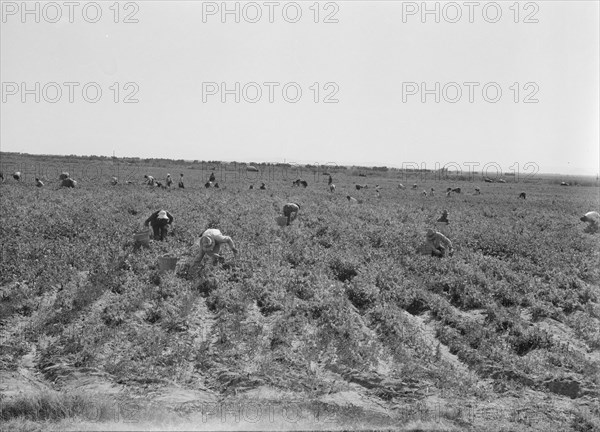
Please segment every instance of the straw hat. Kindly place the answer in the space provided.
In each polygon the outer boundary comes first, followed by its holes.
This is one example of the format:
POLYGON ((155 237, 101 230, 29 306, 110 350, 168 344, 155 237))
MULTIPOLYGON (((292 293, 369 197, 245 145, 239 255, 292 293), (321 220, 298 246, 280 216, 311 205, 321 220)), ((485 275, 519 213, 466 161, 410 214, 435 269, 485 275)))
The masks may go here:
POLYGON ((157 219, 169 219, 167 215, 167 212, 163 210, 161 210, 158 214, 157 219))

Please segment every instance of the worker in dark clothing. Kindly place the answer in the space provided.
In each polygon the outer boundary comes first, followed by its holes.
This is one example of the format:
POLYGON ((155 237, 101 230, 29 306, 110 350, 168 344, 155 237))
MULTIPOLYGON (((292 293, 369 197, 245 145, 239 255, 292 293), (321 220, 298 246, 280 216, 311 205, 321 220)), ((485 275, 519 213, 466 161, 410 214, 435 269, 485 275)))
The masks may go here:
POLYGON ((168 230, 167 231, 167 226, 172 224, 173 220, 173 216, 165 210, 159 210, 151 215, 144 223, 144 227, 152 226, 154 239, 159 239, 162 241, 166 239, 168 230))

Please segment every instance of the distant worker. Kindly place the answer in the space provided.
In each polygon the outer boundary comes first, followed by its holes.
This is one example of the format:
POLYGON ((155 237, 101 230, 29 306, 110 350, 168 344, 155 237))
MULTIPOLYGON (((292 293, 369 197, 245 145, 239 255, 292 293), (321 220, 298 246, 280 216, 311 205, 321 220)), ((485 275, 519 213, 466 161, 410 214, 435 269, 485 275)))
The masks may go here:
POLYGON ((283 214, 287 219, 287 224, 285 225, 289 226, 291 222, 295 220, 297 217, 300 209, 300 205, 296 203, 291 202, 286 204, 283 207, 283 214))
POLYGON ((19 171, 17 171, 12 174, 13 179, 14 179, 18 181, 22 180, 21 179, 21 172, 19 171))
POLYGON ((449 214, 447 210, 445 208, 442 212, 442 216, 437 220, 437 222, 444 223, 449 223, 448 216, 449 214))
POLYGON ((444 235, 448 235, 448 228, 449 224, 448 215, 448 211, 444 209, 442 212, 442 216, 438 219, 437 218, 436 225, 437 229, 444 235))
POLYGON ((211 182, 215 182, 216 178, 215 177, 214 172, 211 172, 211 174, 208 181, 211 182))
POLYGON ((266 190, 266 184, 263 182, 260 187, 259 189, 262 190, 266 190))
POLYGON ((358 202, 358 200, 356 198, 352 197, 349 195, 347 195, 347 200, 348 200, 350 204, 357 204, 358 202))
POLYGON ((328 181, 328 185, 332 185, 333 183, 333 179, 331 175, 329 173, 328 181))
POLYGON ((453 247, 451 241, 447 237, 442 234, 431 229, 428 229, 426 235, 426 239, 424 244, 418 249, 418 253, 425 255, 429 255, 439 257, 443 257, 447 254, 452 255, 453 251, 453 247))
POLYGON ((183 172, 182 174, 181 172, 180 177, 178 184, 179 189, 180 188, 184 188, 183 176, 183 172))
POLYGON ((588 233, 594 233, 599 230, 600 222, 600 214, 595 211, 589 211, 579 219, 583 222, 588 222, 588 225, 584 231, 588 233))
POLYGON ((155 180, 153 176, 149 175, 144 175, 145 180, 146 178, 146 183, 151 186, 154 186, 155 184, 155 180))
POLYGON ((329 188, 330 192, 334 193, 332 192, 334 192, 336 188, 335 184, 331 183, 330 185, 329 183, 329 188))
POLYGON ((478 195, 481 193, 480 189, 479 187, 475 187, 475 194, 478 195))
POLYGON ((166 177, 166 178, 165 182, 166 186, 170 188, 173 183, 173 181, 170 174, 168 173, 166 177))
POLYGON ((430 196, 434 196, 434 191, 436 190, 432 187, 430 190, 430 196))
POLYGON ((207 229, 202 235, 197 244, 201 248, 198 260, 199 262, 203 259, 205 254, 208 254, 212 259, 214 265, 216 265, 218 261, 224 259, 219 253, 222 244, 228 244, 234 254, 239 253, 231 237, 223 235, 220 230, 212 228, 214 229, 207 229))
POLYGON ((75 188, 77 184, 77 182, 73 179, 69 177, 70 178, 63 179, 61 183, 61 185, 62 187, 75 188))
POLYGON ((151 226, 153 230, 153 236, 155 240, 160 239, 161 242, 166 239, 168 232, 167 226, 172 224, 173 220, 173 216, 168 212, 164 210, 160 210, 153 213, 144 223, 145 227, 151 226))
POLYGON ((521 192, 519 195, 519 198, 522 199, 526 199, 526 194, 525 192, 521 192))
POLYGON ((113 185, 117 185, 118 183, 118 178, 113 176, 111 180, 111 184, 113 185))
POLYGON ((39 187, 43 187, 44 185, 44 184, 39 178, 35 178, 36 186, 39 187))

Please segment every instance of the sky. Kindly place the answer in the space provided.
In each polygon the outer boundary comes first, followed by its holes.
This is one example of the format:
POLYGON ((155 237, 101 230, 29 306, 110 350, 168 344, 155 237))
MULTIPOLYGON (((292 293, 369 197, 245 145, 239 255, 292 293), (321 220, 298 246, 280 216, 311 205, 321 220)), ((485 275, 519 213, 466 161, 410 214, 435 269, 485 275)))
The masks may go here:
POLYGON ((532 172, 596 175, 600 170, 599 1, 480 2, 471 9, 465 2, 342 1, 250 2, 155 1, 77 3, 74 7, 61 2, 3 2, 0 35, 0 80, 2 84, 0 150, 38 154, 64 154, 250 162, 276 162, 425 168, 458 167, 465 171, 497 166, 504 172, 532 172))

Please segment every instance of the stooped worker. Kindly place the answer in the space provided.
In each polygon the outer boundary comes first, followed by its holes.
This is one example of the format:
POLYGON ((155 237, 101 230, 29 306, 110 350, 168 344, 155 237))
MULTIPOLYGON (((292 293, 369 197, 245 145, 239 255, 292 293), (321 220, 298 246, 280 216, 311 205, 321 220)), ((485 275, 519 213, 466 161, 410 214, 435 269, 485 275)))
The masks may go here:
POLYGON ((144 223, 144 227, 152 226, 154 239, 160 239, 160 241, 166 240, 168 229, 167 231, 167 226, 173 223, 173 216, 168 212, 164 210, 159 210, 152 214, 144 223))
POLYGON ((448 218, 449 213, 448 212, 445 208, 442 212, 442 216, 436 221, 436 226, 439 232, 440 232, 446 236, 448 235, 448 226, 450 222, 448 218))
POLYGON ((149 175, 144 175, 145 181, 147 185, 154 186, 155 184, 155 180, 153 176, 149 175))
POLYGON ((588 226, 583 230, 588 233, 594 233, 599 230, 600 220, 600 214, 595 211, 589 211, 579 219, 583 222, 588 222, 588 226))
POLYGON ((296 203, 291 202, 286 204, 283 207, 283 214, 287 219, 287 226, 289 226, 291 222, 295 220, 297 217, 300 209, 300 205, 296 203))
POLYGON ((442 234, 431 229, 428 229, 426 235, 426 240, 424 244, 420 246, 417 252, 424 255, 429 255, 439 257, 443 257, 447 254, 452 255, 453 251, 453 247, 451 241, 447 237, 442 234))
POLYGON ((239 253, 231 237, 223 235, 219 229, 212 228, 205 231, 197 242, 200 248, 200 254, 198 258, 198 262, 202 261, 205 254, 208 254, 212 259, 213 264, 216 265, 219 259, 223 259, 219 253, 220 251, 221 245, 225 243, 229 245, 234 254, 239 253))

